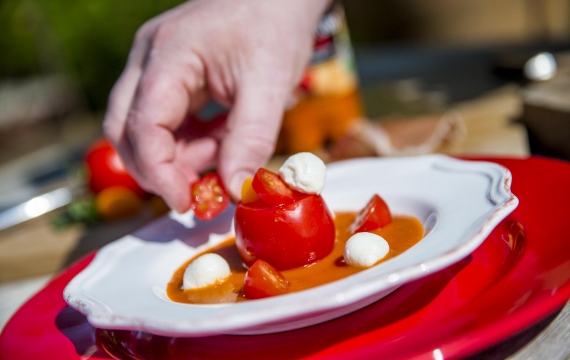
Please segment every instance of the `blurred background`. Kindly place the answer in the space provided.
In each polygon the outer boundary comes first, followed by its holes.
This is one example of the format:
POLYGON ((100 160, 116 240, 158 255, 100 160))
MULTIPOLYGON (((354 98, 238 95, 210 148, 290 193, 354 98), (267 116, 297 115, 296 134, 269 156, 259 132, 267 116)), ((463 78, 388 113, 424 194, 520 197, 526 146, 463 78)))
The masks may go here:
MULTIPOLYGON (((295 119, 316 116, 310 96, 304 95, 297 113, 291 113, 290 127, 279 150, 282 155, 305 147, 329 161, 358 156, 391 156, 438 152, 461 156, 525 156, 537 154, 570 159, 569 137, 570 81, 568 75, 570 40, 570 0, 386 0, 382 1, 350 0, 344 4, 358 81, 351 101, 350 121, 359 118, 359 128, 345 127, 332 137, 307 136, 309 130, 295 125, 295 119), (375 139, 366 138, 361 126, 389 135, 389 144, 379 148, 370 148, 375 139)), ((89 145, 101 136, 101 124, 110 90, 123 69, 136 29, 150 18, 180 3, 176 0, 2 0, 0 4, 0 285, 0 304, 6 307, 3 322, 21 299, 7 301, 9 295, 20 292, 26 294, 70 262, 134 229, 167 210, 159 200, 149 195, 137 201, 116 193, 107 196, 107 209, 114 203, 128 215, 103 213, 106 204, 95 204, 98 196, 88 193, 85 157, 89 145), (17 214, 26 213, 25 221, 20 221, 17 214)), ((335 100, 325 94, 326 104, 333 104, 335 100)))
MULTIPOLYGON (((84 143, 77 138, 88 135, 99 127, 110 89, 122 70, 136 29, 149 18, 180 3, 176 0, 113 1, 109 0, 80 0, 71 2, 62 0, 3 0, 0 4, 0 165, 51 144, 84 143)), ((563 49, 570 36, 570 3, 565 0, 467 0, 459 2, 451 0, 392 0, 377 2, 354 0, 344 4, 352 42, 359 61, 363 62, 360 77, 363 83, 418 77, 434 83, 433 77, 440 77, 440 83, 430 85, 445 92, 445 77, 451 78, 462 64, 449 68, 449 63, 466 62, 487 72, 484 80, 475 75, 471 80, 478 84, 461 84, 464 88, 445 95, 454 100, 468 97, 481 90, 483 80, 489 81, 488 88, 500 82, 491 83, 493 67, 499 66, 500 56, 519 50, 563 49), (425 69, 437 70, 438 64, 445 74, 430 74, 425 69), (493 60, 490 56, 482 63, 482 58, 490 53, 497 55, 493 60)), ((463 70, 469 72, 467 65, 463 70)))

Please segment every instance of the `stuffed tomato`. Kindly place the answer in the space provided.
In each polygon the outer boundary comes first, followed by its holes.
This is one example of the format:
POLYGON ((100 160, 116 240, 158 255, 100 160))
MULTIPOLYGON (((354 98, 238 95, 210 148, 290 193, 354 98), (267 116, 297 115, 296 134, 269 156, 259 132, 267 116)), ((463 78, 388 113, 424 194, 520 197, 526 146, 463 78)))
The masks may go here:
POLYGON ((236 236, 236 243, 241 256, 245 263, 250 266, 258 259, 262 259, 281 271, 307 265, 323 258, 332 251, 335 237, 335 230, 332 217, 322 197, 318 195, 307 195, 291 204, 283 206, 272 206, 259 200, 248 204, 239 203, 236 210, 235 220, 236 236))
MULTIPOLYGON (((287 182, 282 179, 281 170, 279 175, 264 169, 259 169, 251 181, 246 181, 242 190, 242 200, 237 207, 235 217, 236 243, 240 254, 245 264, 251 266, 259 259, 264 260, 280 271, 304 266, 315 262, 327 256, 333 249, 335 238, 335 229, 332 216, 323 199, 318 193, 308 193, 293 187, 287 182)), ((324 183, 324 178, 319 181, 324 183)))

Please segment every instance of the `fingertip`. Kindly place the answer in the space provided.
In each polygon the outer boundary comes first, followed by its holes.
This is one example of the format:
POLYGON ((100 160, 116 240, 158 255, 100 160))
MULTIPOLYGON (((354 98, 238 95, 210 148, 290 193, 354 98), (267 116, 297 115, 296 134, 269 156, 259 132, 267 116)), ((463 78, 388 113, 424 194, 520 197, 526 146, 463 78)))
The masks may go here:
POLYGON ((163 163, 161 164, 156 164, 151 167, 147 168, 145 179, 149 182, 149 187, 153 189, 153 192, 162 197, 169 207, 170 208, 182 214, 190 209, 190 183, 186 177, 178 170, 177 166, 171 163, 163 163))
POLYGON ((167 204, 169 208, 181 214, 183 214, 190 210, 190 206, 189 201, 187 204, 183 204, 176 199, 166 199, 167 198, 164 199, 167 204))
POLYGON ((190 210, 190 203, 189 192, 187 196, 174 196, 170 194, 166 194, 162 195, 163 198, 169 208, 181 214, 182 214, 190 210))

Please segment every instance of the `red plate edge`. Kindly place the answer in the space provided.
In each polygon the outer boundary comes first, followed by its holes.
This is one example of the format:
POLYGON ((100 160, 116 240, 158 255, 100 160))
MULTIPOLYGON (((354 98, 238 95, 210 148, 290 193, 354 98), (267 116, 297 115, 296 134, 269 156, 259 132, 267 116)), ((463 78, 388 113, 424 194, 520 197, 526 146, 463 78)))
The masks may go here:
MULTIPOLYGON (((484 328, 465 334, 454 339, 441 348, 444 358, 456 358, 466 356, 483 350, 520 332, 563 307, 570 298, 570 280, 566 282, 547 297, 543 296, 530 304, 525 304, 524 311, 516 311, 500 321, 495 322, 484 328), (477 346, 474 346, 473 338, 477 338, 477 346)), ((524 160, 520 159, 489 158, 483 159, 471 159, 495 162, 508 168, 513 174, 513 181, 512 188, 515 195, 518 187, 517 182, 521 181, 514 173, 519 171, 517 168, 521 161, 529 163, 538 167, 556 167, 565 173, 563 174, 535 169, 531 178, 525 180, 525 184, 532 183, 537 184, 548 175, 551 181, 554 176, 558 185, 570 185, 570 163, 562 160, 534 156, 524 160)), ((568 211, 570 200, 570 192, 566 190, 566 197, 558 198, 556 210, 560 210, 560 214, 570 215, 568 211)), ((570 272, 570 253, 567 253, 566 269, 570 272)), ((521 211, 527 205, 523 203, 515 212, 521 211)), ((566 232, 565 238, 570 241, 570 236, 566 232)), ((557 185, 552 188, 558 189, 557 185)), ((525 198, 525 202, 530 199, 525 198)))
MULTIPOLYGON (((5 359, 30 358, 34 355, 57 354, 58 359, 78 359, 78 353, 71 342, 59 333, 59 338, 53 338, 53 334, 43 341, 34 343, 35 352, 27 343, 28 351, 22 351, 26 345, 26 341, 21 336, 32 336, 36 342, 43 331, 48 335, 50 331, 58 331, 54 324, 55 318, 65 306, 61 293, 66 284, 91 261, 93 255, 83 259, 63 272, 53 280, 39 293, 24 305, 9 322, 0 336, 0 358, 5 359), (22 325, 31 319, 26 317, 27 312, 31 312, 37 325, 44 323, 53 328, 33 329, 22 325), (52 301, 45 301, 47 296, 52 296, 52 301), (37 318, 39 313, 43 318, 37 318)), ((479 328, 442 340, 437 344, 431 344, 413 353, 408 353, 406 357, 428 358, 433 359, 433 351, 439 349, 444 358, 455 358, 475 353, 524 329, 561 307, 570 296, 570 282, 566 281, 555 294, 541 295, 532 303, 525 304, 522 311, 517 311, 505 317, 479 328)), ((558 176, 558 182, 564 183, 563 179, 570 180, 570 166, 565 162, 549 159, 534 157, 526 160, 494 158, 482 159, 499 163, 511 169, 514 178, 513 191, 517 194, 517 184, 535 185, 546 176, 554 177, 558 176), (525 168, 534 170, 531 175, 524 173, 525 168), (558 170, 555 176, 548 172, 554 169, 558 170), (523 176, 528 176, 525 180, 521 180, 523 176)), ((350 358, 367 358, 376 354, 385 345, 370 341, 374 331, 358 336, 312 354, 309 358, 342 358, 350 354, 350 358)), ((88 349, 88 359, 108 358, 99 349, 88 349)), ((570 191, 561 201, 567 205, 570 200, 570 191)), ((556 210, 565 210, 560 205, 556 210)))
MULTIPOLYGON (((443 340, 437 344, 410 352, 403 356, 395 354, 391 359, 438 359, 455 359, 474 354, 511 337, 527 328, 561 308, 570 298, 570 281, 566 280, 564 284, 557 289, 556 293, 545 296, 541 295, 530 304, 524 304, 523 311, 516 311, 503 318, 492 322, 473 331, 468 331, 458 336, 443 340), (435 357, 434 350, 439 352, 435 357)), ((542 183, 552 184, 548 191, 553 194, 553 189, 562 189, 561 186, 570 184, 570 163, 559 160, 534 156, 524 159, 494 158, 465 158, 466 160, 485 161, 495 162, 509 169, 513 175, 512 192, 517 195, 517 188, 542 183), (532 168, 533 171, 524 173, 524 167, 532 168), (554 168, 561 171, 550 171, 554 168)), ((328 355, 326 359, 337 358, 365 359, 378 356, 384 345, 377 342, 358 343, 358 346, 351 346, 350 340, 343 344, 321 351, 321 355, 328 355)), ((570 203, 570 190, 566 190, 565 197, 559 199, 554 210, 560 210, 561 214, 570 215, 567 210, 570 203)), ((531 198, 525 197, 513 214, 523 212, 531 198)), ((566 268, 570 273, 570 252, 566 254, 569 261, 565 264, 566 268)), ((321 358, 318 353, 310 359, 317 359, 321 358)), ((500 282, 493 285, 493 287, 502 286, 500 282)), ((369 337, 373 337, 373 333, 363 334, 369 337)), ((525 226, 532 225, 526 219, 525 226)), ((566 237, 570 242, 570 236, 566 233, 566 237)), ((531 200, 536 201, 536 197, 531 200)))
MULTIPOLYGON (((477 330, 465 333, 452 339, 442 340, 440 346, 429 347, 404 356, 395 356, 391 359, 458 359, 478 353, 519 333, 561 308, 570 298, 570 285, 566 285, 552 297, 536 300, 533 304, 524 306, 523 310, 497 321, 477 330), (440 353, 437 356, 433 355, 436 351, 440 353)), ((379 350, 380 345, 375 342, 353 347, 347 347, 332 354, 333 349, 327 349, 321 354, 314 354, 317 356, 309 356, 310 359, 343 359, 347 358, 356 359, 366 359, 373 358, 379 350)))

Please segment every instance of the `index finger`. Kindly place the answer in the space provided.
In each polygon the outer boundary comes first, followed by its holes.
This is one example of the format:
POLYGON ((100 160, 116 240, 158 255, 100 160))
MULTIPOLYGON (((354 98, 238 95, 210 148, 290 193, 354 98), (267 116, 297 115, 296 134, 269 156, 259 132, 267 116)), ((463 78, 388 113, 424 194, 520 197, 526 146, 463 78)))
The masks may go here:
POLYGON ((190 205, 189 190, 189 183, 194 182, 198 177, 197 171, 190 169, 181 170, 176 162, 176 140, 173 134, 186 118, 190 104, 190 95, 196 89, 190 88, 181 76, 182 71, 177 73, 175 64, 162 62, 162 63, 149 63, 140 80, 134 100, 126 122, 125 130, 132 148, 133 158, 137 173, 144 178, 144 183, 154 192, 160 194, 171 207, 180 212, 188 210, 190 205))

